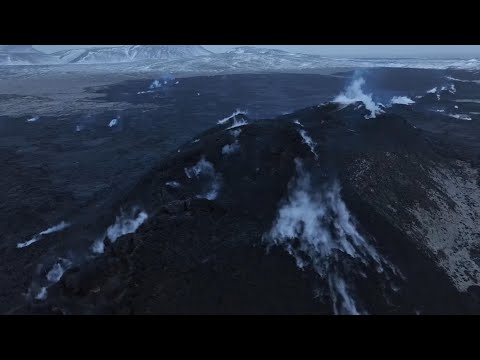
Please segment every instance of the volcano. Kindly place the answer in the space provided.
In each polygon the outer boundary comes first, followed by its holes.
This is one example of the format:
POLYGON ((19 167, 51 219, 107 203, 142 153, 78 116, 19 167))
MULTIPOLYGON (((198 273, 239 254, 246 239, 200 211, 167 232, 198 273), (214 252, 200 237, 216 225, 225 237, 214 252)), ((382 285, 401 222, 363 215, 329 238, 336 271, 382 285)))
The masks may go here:
MULTIPOLYGON (((463 314, 479 312, 480 250, 476 220, 480 212, 480 193, 478 170, 471 161, 441 150, 433 134, 428 134, 412 125, 423 120, 423 113, 401 108, 389 108, 372 118, 362 102, 345 105, 326 103, 272 119, 254 120, 238 112, 181 146, 146 175, 115 204, 116 213, 99 213, 96 225, 103 235, 91 240, 90 254, 81 259, 59 259, 42 273, 42 279, 34 286, 26 305, 14 311, 20 313, 105 314, 463 314), (60 272, 59 281, 47 286, 46 281, 60 272)), ((73 224, 67 231, 74 231, 85 224, 73 224)))

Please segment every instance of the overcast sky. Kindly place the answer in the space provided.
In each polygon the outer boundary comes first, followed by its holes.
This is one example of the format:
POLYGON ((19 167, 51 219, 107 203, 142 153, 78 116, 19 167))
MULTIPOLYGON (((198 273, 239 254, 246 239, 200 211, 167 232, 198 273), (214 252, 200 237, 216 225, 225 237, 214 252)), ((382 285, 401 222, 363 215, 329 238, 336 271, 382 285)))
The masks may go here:
MULTIPOLYGON (((471 57, 480 56, 480 45, 253 45, 259 47, 279 49, 294 52, 323 55, 328 56, 370 56, 375 57, 379 56, 406 57, 448 57, 452 58, 461 57, 471 57)), ((35 45, 36 48, 45 52, 52 52, 65 49, 77 48, 115 46, 117 45, 35 45)), ((245 45, 204 45, 205 48, 215 52, 222 52, 232 48, 245 45)))

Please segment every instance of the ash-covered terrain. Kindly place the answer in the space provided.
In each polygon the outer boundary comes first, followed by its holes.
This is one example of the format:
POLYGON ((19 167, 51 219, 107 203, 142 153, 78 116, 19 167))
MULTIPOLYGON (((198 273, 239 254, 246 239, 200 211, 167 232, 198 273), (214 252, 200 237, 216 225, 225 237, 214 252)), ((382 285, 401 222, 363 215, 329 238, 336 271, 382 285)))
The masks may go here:
MULTIPOLYGON (((33 113, 30 106, 10 108, 8 115, 0 116, 0 156, 3 170, 0 231, 0 312, 10 314, 467 314, 479 312, 480 248, 477 220, 480 211, 479 164, 480 106, 479 73, 462 70, 381 69, 324 74, 266 74, 206 76, 183 78, 166 75, 84 87, 83 99, 88 98, 90 110, 71 104, 62 116, 58 105, 33 113)), ((20 91, 0 96, 0 104, 29 102, 20 91)))

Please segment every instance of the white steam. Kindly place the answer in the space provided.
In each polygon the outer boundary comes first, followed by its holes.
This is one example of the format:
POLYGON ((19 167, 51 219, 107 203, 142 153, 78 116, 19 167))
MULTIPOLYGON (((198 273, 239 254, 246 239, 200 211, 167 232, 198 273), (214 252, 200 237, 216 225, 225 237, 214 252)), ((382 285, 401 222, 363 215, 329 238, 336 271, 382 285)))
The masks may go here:
POLYGON ((105 240, 108 239, 112 244, 120 237, 124 235, 136 232, 139 227, 148 219, 148 214, 137 207, 133 207, 129 212, 121 211, 120 215, 116 217, 115 223, 109 226, 104 234, 95 240, 91 247, 91 251, 95 254, 103 254, 105 249, 105 240))
POLYGON ((242 130, 243 129, 235 129, 237 130, 233 130, 229 133, 236 138, 239 138, 237 137, 241 134, 242 130))
POLYGON ((61 265, 62 264, 56 263, 52 268, 47 274, 47 280, 50 282, 55 283, 59 281, 63 275, 65 271, 61 265))
POLYGON ((175 181, 169 181, 165 183, 165 185, 170 187, 173 188, 177 188, 181 187, 181 184, 179 182, 175 181))
POLYGON ((293 121, 294 123, 302 127, 305 127, 299 122, 300 121, 296 119, 296 120, 293 121))
POLYGON ((302 162, 296 159, 297 176, 290 182, 288 196, 282 202, 275 220, 269 232, 264 235, 264 239, 271 245, 281 246, 296 259, 298 268, 312 267, 319 276, 328 281, 333 309, 336 314, 357 314, 361 313, 353 298, 353 289, 349 287, 346 280, 348 275, 355 275, 355 268, 343 272, 339 270, 341 262, 339 254, 356 259, 362 264, 375 266, 379 273, 384 272, 384 265, 389 265, 356 229, 355 223, 340 195, 340 187, 337 182, 316 190, 312 185, 310 174, 304 170, 302 162))
POLYGON ((92 252, 96 254, 103 254, 105 249, 104 238, 105 240, 105 235, 103 235, 103 236, 97 239, 93 244, 91 248, 92 252))
POLYGON ((233 120, 232 125, 225 130, 230 130, 238 127, 243 126, 248 124, 248 122, 243 118, 239 120, 238 121, 237 117, 234 117, 233 120))
POLYGON ((195 165, 189 168, 184 169, 186 176, 190 179, 195 179, 204 178, 208 179, 209 184, 207 188, 200 194, 196 196, 199 198, 204 198, 210 200, 216 199, 219 193, 221 187, 222 181, 221 175, 216 172, 213 164, 206 160, 203 156, 195 165))
POLYGON ((28 246, 42 239, 43 236, 46 235, 56 232, 60 231, 70 226, 70 224, 63 221, 62 222, 47 229, 34 236, 33 238, 25 242, 19 243, 17 243, 17 248, 23 248, 28 246))
POLYGON ((219 179, 215 178, 211 184, 210 188, 203 194, 196 196, 199 198, 204 198, 208 200, 215 200, 218 196, 221 186, 221 181, 220 183, 219 179))
POLYGON ((239 151, 240 149, 240 144, 238 140, 235 140, 235 142, 231 144, 226 144, 228 145, 223 146, 222 150, 222 154, 225 155, 230 155, 235 153, 239 151))
MULTIPOLYGON (((43 286, 39 288, 34 298, 36 300, 43 301, 47 299, 48 295, 48 288, 56 283, 60 281, 64 274, 68 269, 72 267, 73 263, 69 260, 64 258, 58 258, 56 262, 52 265, 49 271, 45 274, 46 281, 47 282, 43 281, 43 286)), ((30 291, 35 291, 31 287, 30 291)))
POLYGON ((348 105, 353 104, 357 102, 362 102, 367 110, 371 113, 367 115, 366 118, 375 118, 379 114, 383 113, 383 111, 379 105, 374 102, 372 98, 372 94, 365 94, 362 89, 362 87, 365 83, 364 78, 360 78, 353 81, 347 88, 344 93, 342 93, 335 98, 333 102, 339 103, 344 105, 348 105))
POLYGON ((315 150, 315 148, 317 145, 313 140, 307 133, 306 130, 300 129, 299 132, 302 138, 302 142, 308 146, 310 150, 313 154, 316 160, 317 158, 318 160, 318 155, 315 150))
POLYGON ((36 301, 37 300, 43 301, 47 299, 48 293, 47 289, 46 287, 42 287, 39 291, 35 297, 36 301))
POLYGON ((121 215, 116 217, 116 222, 107 229, 107 238, 113 243, 120 237, 127 234, 134 233, 148 218, 148 214, 144 211, 140 211, 139 212, 137 208, 133 208, 130 213, 126 213, 122 211, 121 215))
MULTIPOLYGON (((456 93, 456 89, 454 84, 450 84, 447 86, 441 86, 439 91, 439 87, 435 87, 427 91, 427 93, 434 94, 438 95, 437 96, 437 99, 440 100, 440 93, 443 91, 447 91, 451 93, 451 94, 455 94, 456 93)), ((456 80, 456 79, 448 77, 447 78, 451 80, 456 80)))
MULTIPOLYGON (((161 87, 162 85, 160 81, 158 80, 154 80, 149 87, 150 90, 156 89, 161 87)), ((166 82, 165 83, 166 85, 166 82)))
POLYGON ((213 164, 208 161, 203 157, 195 164, 195 165, 189 168, 184 168, 186 176, 190 179, 197 177, 202 173, 210 174, 215 172, 213 165, 213 164))
POLYGON ((411 105, 415 103, 415 101, 414 101, 408 97, 404 96, 395 96, 394 98, 393 96, 390 102, 392 104, 411 105))
POLYGON ((59 282, 65 272, 66 271, 72 266, 72 262, 70 260, 62 258, 59 258, 55 264, 52 267, 47 274, 46 277, 50 284, 53 284, 59 282))
POLYGON ((62 222, 46 230, 42 231, 39 235, 45 235, 56 232, 60 231, 70 226, 70 224, 63 221, 62 222))
POLYGON ((352 296, 349 292, 347 285, 345 281, 342 277, 337 274, 333 273, 328 275, 328 282, 332 298, 332 303, 335 314, 343 314, 345 313, 351 315, 361 315, 354 300, 352 296))
POLYGON ((244 110, 237 109, 236 111, 231 114, 231 115, 224 118, 220 120, 218 120, 217 124, 225 124, 229 120, 235 117, 236 116, 241 114, 246 115, 248 111, 244 110))

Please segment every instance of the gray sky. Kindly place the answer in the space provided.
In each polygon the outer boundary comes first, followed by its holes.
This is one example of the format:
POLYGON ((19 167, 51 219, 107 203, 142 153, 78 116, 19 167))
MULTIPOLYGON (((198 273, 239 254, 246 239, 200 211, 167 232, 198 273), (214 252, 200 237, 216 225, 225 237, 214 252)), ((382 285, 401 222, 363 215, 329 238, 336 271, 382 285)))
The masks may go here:
MULTIPOLYGON (((278 49, 294 52, 332 56, 389 57, 447 57, 451 58, 480 56, 480 45, 253 45, 258 47, 278 49)), ((94 47, 117 46, 115 45, 36 45, 35 47, 40 50, 46 52, 52 52, 66 49, 77 48, 94 47)), ((237 47, 246 45, 204 45, 204 47, 214 52, 222 52, 237 47)))

